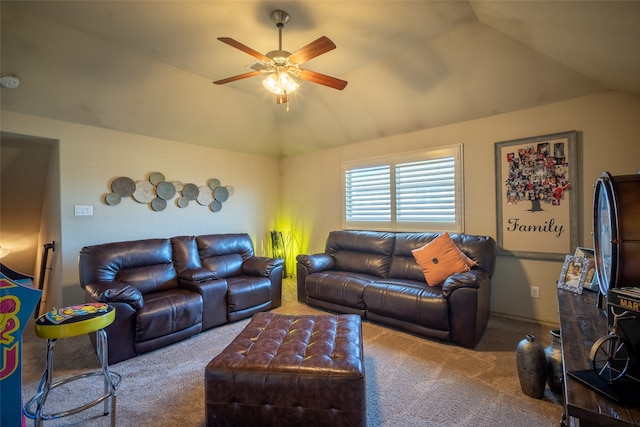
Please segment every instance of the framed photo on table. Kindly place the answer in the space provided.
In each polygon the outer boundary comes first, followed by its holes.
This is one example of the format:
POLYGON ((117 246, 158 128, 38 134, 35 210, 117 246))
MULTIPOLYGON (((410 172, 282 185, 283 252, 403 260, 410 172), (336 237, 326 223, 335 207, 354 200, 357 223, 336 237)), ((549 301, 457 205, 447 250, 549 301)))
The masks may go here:
POLYGON ((500 255, 506 255, 536 259, 561 260, 577 246, 579 236, 578 191, 572 189, 577 184, 577 172, 576 131, 559 133, 495 143, 497 241, 500 255))
POLYGON ((596 273, 595 254, 594 249, 582 247, 577 247, 574 254, 574 257, 581 257, 585 258, 588 262, 588 267, 587 272, 583 286, 588 289, 598 291, 599 288, 596 273))
POLYGON ((589 266, 589 262, 588 258, 566 255, 564 264, 563 265, 557 287, 574 292, 578 294, 582 293, 589 266))

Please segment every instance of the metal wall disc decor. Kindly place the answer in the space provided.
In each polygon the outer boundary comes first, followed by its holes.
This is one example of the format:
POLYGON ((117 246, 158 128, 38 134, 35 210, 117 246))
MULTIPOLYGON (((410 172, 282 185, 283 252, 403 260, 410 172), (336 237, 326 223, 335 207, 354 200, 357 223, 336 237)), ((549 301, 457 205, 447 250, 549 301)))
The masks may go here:
POLYGON ((197 201, 200 205, 204 206, 208 206, 213 200, 213 196, 212 191, 208 186, 200 186, 199 189, 199 193, 197 197, 197 201))
POLYGON ((152 184, 157 186, 159 183, 165 181, 165 178, 163 174, 159 172, 152 172, 149 176, 149 180, 152 184))
POLYGON ((213 178, 209 180, 208 185, 211 190, 214 190, 221 185, 221 181, 215 178, 213 178))
POLYGON ((105 204, 112 206, 120 204, 122 198, 129 197, 141 204, 148 204, 153 211, 164 211, 168 205, 167 201, 173 199, 177 194, 179 195, 175 200, 175 205, 179 208, 186 208, 194 199, 200 205, 209 207, 212 212, 219 212, 222 208, 223 204, 233 193, 235 189, 231 186, 222 186, 220 180, 216 178, 208 179, 206 185, 198 185, 191 183, 185 184, 181 181, 168 181, 162 172, 149 172, 147 179, 136 181, 127 177, 117 177, 110 183, 111 191, 103 196, 105 204))
POLYGON ((209 206, 212 212, 219 212, 222 208, 222 203, 219 201, 215 200, 211 202, 211 203, 209 206))
POLYGON ((198 196, 199 192, 199 188, 194 184, 190 183, 186 184, 185 184, 181 192, 182 196, 188 199, 189 200, 196 200, 198 196))
POLYGON ((176 201, 177 206, 180 208, 185 208, 189 205, 189 201, 187 198, 183 197, 179 197, 176 201))
POLYGON ((111 185, 111 188, 114 193, 116 193, 122 197, 127 197, 132 196, 136 188, 136 184, 131 178, 125 177, 119 177, 114 180, 111 185))
POLYGON ((214 191, 214 199, 220 202, 224 202, 227 201, 229 197, 229 193, 227 189, 224 187, 217 187, 214 191))
POLYGON ((121 200, 121 195, 116 192, 112 193, 110 193, 105 196, 105 201, 108 205, 113 206, 119 204, 121 200))
POLYGON ((173 198, 176 194, 176 190, 173 183, 166 181, 162 181, 157 184, 156 188, 156 192, 158 197, 165 200, 169 200, 173 198))
POLYGON ((164 210, 167 206, 167 201, 164 199, 157 197, 158 198, 154 198, 151 202, 151 206, 154 211, 160 211, 164 210))
POLYGON ((133 192, 133 197, 137 202, 142 203, 149 203, 156 197, 155 192, 155 187, 148 181, 138 181, 136 184, 136 189, 134 193, 133 192))

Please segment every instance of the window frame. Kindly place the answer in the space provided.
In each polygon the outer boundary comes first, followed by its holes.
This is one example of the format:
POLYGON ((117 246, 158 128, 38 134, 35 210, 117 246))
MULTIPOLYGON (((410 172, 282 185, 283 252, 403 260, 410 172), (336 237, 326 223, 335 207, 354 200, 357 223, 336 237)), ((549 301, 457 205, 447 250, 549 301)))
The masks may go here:
POLYGON ((342 225, 345 230, 401 231, 412 232, 418 231, 441 232, 445 231, 457 233, 464 233, 464 179, 463 148, 462 144, 451 145, 389 155, 346 161, 342 161, 342 225), (447 158, 451 156, 454 160, 454 170, 455 220, 451 222, 439 222, 427 221, 409 222, 397 221, 396 182, 396 165, 401 164, 447 158), (347 221, 347 172, 356 169, 371 168, 389 165, 391 215, 389 221, 347 221))

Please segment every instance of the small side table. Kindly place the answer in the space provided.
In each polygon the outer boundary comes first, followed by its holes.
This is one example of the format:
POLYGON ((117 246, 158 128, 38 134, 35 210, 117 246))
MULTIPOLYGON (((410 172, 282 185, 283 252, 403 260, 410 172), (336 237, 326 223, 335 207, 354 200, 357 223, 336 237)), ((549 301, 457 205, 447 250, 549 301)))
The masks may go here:
POLYGON ((115 320, 115 307, 102 303, 88 303, 80 305, 67 307, 51 311, 40 316, 35 323, 36 336, 47 339, 47 346, 46 365, 35 395, 24 405, 24 412, 27 417, 35 420, 33 424, 37 427, 42 426, 42 421, 55 419, 78 413, 96 405, 104 401, 104 415, 111 414, 111 426, 115 427, 116 403, 116 391, 121 381, 121 376, 109 370, 108 359, 107 333, 103 330, 115 320), (96 351, 101 366, 99 370, 74 376, 53 383, 53 349, 58 339, 69 337, 96 332, 96 351), (44 405, 51 390, 61 385, 89 376, 99 376, 104 378, 104 393, 89 403, 63 412, 48 414, 44 413, 44 405))

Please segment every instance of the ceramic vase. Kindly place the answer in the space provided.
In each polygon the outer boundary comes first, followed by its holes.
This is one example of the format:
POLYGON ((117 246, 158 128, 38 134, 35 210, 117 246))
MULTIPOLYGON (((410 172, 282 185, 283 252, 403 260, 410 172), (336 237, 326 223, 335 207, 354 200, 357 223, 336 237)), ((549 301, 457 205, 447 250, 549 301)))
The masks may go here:
POLYGON ((550 345, 544 349, 547 365, 547 383, 551 390, 556 393, 562 393, 563 375, 563 370, 560 331, 558 330, 551 330, 550 333, 552 336, 552 341, 550 345))
POLYGON ((516 352, 517 370, 522 392, 531 397, 539 399, 543 397, 547 376, 547 362, 545 352, 542 346, 537 342, 532 334, 527 334, 525 338, 518 344, 516 352))

